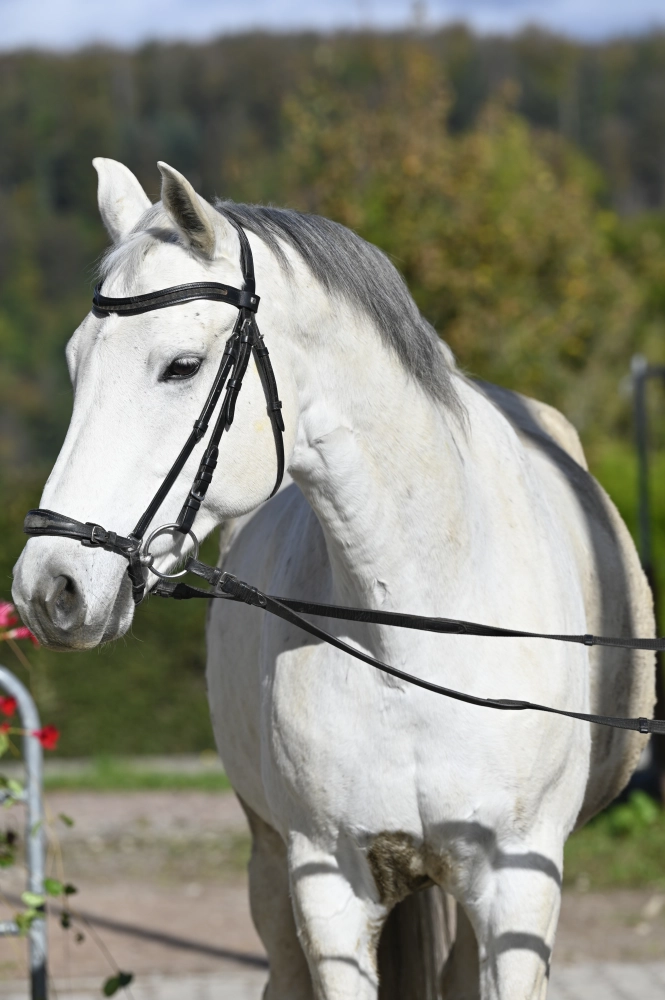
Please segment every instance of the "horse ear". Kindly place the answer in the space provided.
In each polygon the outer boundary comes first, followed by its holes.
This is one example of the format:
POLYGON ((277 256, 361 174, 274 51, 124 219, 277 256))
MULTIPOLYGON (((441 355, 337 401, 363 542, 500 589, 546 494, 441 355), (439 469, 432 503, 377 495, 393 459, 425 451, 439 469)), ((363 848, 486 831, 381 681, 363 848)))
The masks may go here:
POLYGON ((151 202, 134 174, 123 164, 112 159, 97 157, 92 162, 98 174, 98 204, 103 223, 114 243, 121 241, 134 227, 142 215, 150 207, 151 202))
POLYGON ((185 240, 195 251, 210 259, 223 255, 225 251, 229 251, 232 237, 230 228, 221 215, 204 199, 195 192, 192 186, 186 178, 167 164, 160 161, 158 166, 162 176, 161 194, 163 206, 185 240))

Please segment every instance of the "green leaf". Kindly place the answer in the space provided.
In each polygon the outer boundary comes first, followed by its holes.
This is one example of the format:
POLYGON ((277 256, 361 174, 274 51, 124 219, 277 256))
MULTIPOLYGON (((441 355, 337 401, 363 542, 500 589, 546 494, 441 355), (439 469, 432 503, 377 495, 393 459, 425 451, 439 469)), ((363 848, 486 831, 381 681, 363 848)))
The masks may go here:
POLYGON ((39 913, 33 908, 31 908, 15 915, 15 921, 19 929, 20 936, 24 936, 30 928, 37 917, 39 913))
POLYGON ((103 985, 102 990, 103 994, 108 997, 113 996, 117 991, 126 987, 133 981, 133 974, 120 971, 116 975, 108 978, 103 985))
POLYGON ((24 792, 24 788, 23 784, 19 781, 15 779, 9 779, 7 782, 7 787, 12 794, 16 797, 22 796, 24 792))
POLYGON ((43 907, 45 900, 45 895, 34 893, 30 891, 26 891, 21 894, 21 899, 27 907, 34 908, 43 907))
POLYGON ((74 821, 69 815, 62 813, 58 813, 58 817, 64 825, 70 828, 74 826, 74 821))
POLYGON ((70 883, 64 885, 63 891, 65 895, 69 896, 77 893, 78 891, 77 887, 70 883))
POLYGON ((44 888, 47 895, 54 896, 58 896, 64 893, 65 889, 64 885, 60 880, 52 878, 44 878, 44 888))
POLYGON ((69 929, 71 926, 71 914, 67 911, 63 911, 60 916, 60 924, 63 929, 69 929))
POLYGON ((0 756, 4 755, 9 747, 9 738, 6 732, 0 732, 0 756))

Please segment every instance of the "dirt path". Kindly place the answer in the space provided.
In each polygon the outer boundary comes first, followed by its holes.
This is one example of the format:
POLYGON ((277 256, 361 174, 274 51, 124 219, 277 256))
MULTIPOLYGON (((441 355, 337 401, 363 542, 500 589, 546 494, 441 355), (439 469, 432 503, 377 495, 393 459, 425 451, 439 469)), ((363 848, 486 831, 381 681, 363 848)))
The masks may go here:
MULTIPOLYGON (((51 972, 64 989, 69 978, 106 977, 110 968, 105 952, 110 952, 120 968, 139 974, 211 974, 233 969, 257 973, 266 962, 249 914, 245 870, 249 846, 245 817, 232 794, 137 792, 133 793, 51 793, 48 797, 49 812, 61 846, 50 850, 50 873, 75 883, 80 891, 71 899, 75 916, 73 929, 64 931, 55 912, 50 921, 51 972), (75 820, 72 829, 56 819, 61 812, 75 820), (84 941, 77 942, 76 933, 83 933, 84 941)), ((645 962, 665 959, 665 896, 646 891, 565 894, 554 964, 569 965, 584 962, 645 962)), ((25 942, 0 939, 0 981, 20 978, 25 960, 25 942)), ((3 892, 11 897, 10 904, 0 908, 0 919, 10 918, 23 886, 19 871, 4 870, 0 875, 3 892)))

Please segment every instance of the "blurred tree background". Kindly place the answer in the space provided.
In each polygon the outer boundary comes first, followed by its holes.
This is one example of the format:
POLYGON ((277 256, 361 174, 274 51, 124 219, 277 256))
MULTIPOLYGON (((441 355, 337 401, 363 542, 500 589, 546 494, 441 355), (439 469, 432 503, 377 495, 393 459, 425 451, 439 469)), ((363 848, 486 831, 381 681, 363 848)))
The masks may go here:
MULTIPOLYGON (((158 198, 157 158, 182 170, 203 195, 284 204, 336 218, 386 250, 403 273, 421 309, 454 350, 464 370, 544 399, 562 410, 580 430, 592 467, 635 529, 636 489, 630 399, 619 391, 633 353, 641 350, 653 364, 665 362, 665 33, 591 47, 532 30, 513 38, 479 38, 461 26, 430 34, 246 35, 203 45, 151 44, 132 53, 93 48, 65 56, 28 52, 0 56, 0 546, 0 598, 9 597, 11 568, 24 542, 20 527, 25 510, 35 505, 67 427, 72 400, 62 353, 68 337, 88 309, 93 264, 108 242, 97 215, 93 155, 110 156, 128 164, 154 199, 158 198)), ((138 612, 132 635, 98 652, 63 656, 40 650, 32 653, 34 686, 44 718, 64 728, 63 751, 70 753, 188 751, 212 746, 204 689, 203 607, 171 606, 154 599, 138 612)), ((659 563, 665 558, 665 461, 662 451, 654 459, 654 506, 659 563)), ((650 399, 654 445, 665 444, 664 394, 654 387, 650 399)))

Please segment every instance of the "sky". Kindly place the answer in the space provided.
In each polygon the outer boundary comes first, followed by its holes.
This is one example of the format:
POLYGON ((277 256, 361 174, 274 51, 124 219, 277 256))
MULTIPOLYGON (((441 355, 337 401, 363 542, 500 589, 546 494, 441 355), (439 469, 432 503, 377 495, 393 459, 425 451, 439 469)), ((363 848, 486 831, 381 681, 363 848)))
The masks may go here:
POLYGON ((0 0, 0 50, 35 47, 67 51, 95 41, 130 48, 152 39, 204 40, 218 35, 258 28, 275 31, 351 29, 365 27, 390 29, 413 25, 416 19, 430 27, 463 20, 479 31, 509 33, 534 23, 579 39, 601 40, 623 33, 639 33, 654 27, 665 28, 665 0, 483 0, 415 0, 386 0, 233 0, 52 0, 0 0))

